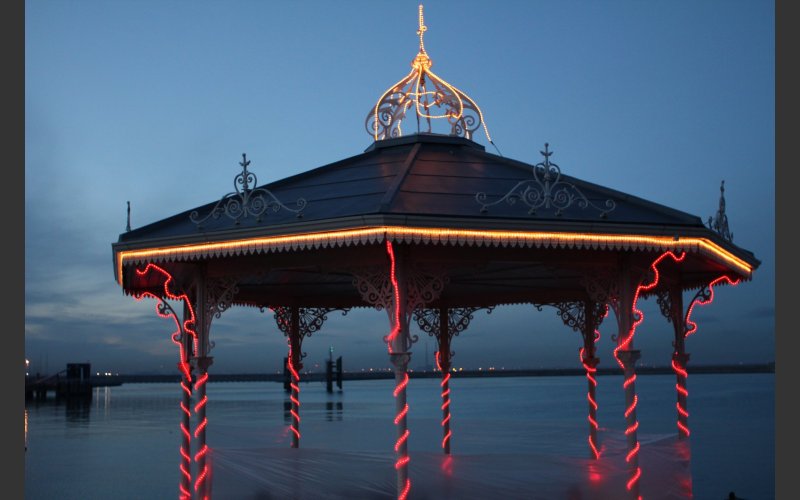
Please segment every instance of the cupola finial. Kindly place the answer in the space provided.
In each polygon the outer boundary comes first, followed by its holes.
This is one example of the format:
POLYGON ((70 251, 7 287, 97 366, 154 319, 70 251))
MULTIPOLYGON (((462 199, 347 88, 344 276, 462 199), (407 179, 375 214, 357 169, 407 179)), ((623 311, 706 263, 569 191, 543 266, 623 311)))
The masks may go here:
POLYGON ((443 119, 449 124, 449 135, 467 138, 471 140, 474 132, 482 127, 489 142, 494 145, 488 131, 481 111, 477 104, 463 92, 434 74, 431 70, 432 62, 424 47, 424 34, 428 29, 424 21, 423 5, 419 4, 418 23, 419 51, 411 63, 412 69, 410 73, 383 93, 366 117, 366 128, 375 141, 403 136, 402 124, 408 110, 413 107, 416 116, 417 132, 432 133, 432 120, 443 119), (425 124, 428 130, 420 130, 425 124))

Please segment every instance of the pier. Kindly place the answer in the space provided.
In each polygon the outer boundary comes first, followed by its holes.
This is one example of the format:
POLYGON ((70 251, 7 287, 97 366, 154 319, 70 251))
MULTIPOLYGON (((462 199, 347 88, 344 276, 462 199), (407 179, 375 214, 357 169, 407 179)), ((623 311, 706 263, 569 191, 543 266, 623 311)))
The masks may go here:
POLYGON ((66 369, 51 375, 26 375, 25 386, 25 400, 48 400, 48 395, 52 395, 56 400, 91 399, 93 387, 100 386, 121 385, 122 381, 116 378, 112 380, 108 377, 91 377, 90 363, 68 363, 66 369))

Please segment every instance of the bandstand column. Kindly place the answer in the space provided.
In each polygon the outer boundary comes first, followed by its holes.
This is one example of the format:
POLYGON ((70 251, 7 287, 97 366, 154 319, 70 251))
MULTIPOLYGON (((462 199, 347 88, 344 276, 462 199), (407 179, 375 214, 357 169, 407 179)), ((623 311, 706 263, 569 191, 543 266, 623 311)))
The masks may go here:
MULTIPOLYGON (((181 348, 181 358, 177 365, 181 375, 182 400, 180 405, 181 411, 181 446, 180 450, 181 456, 180 468, 181 476, 179 486, 181 500, 192 499, 192 486, 191 429, 191 414, 193 381, 192 380, 192 366, 189 361, 193 349, 192 338, 187 332, 182 331, 180 340, 181 348)), ((182 325, 192 318, 188 304, 184 303, 183 320, 182 325)))
POLYGON ((688 424, 688 397, 687 380, 688 376, 687 367, 690 356, 685 350, 685 342, 686 326, 683 313, 682 291, 678 288, 672 288, 669 292, 671 307, 671 320, 673 324, 675 333, 674 350, 672 357, 672 366, 676 376, 676 389, 677 401, 676 405, 678 434, 679 439, 688 438, 690 434, 688 424))
POLYGON ((410 481, 408 477, 408 464, 409 460, 407 445, 409 431, 407 425, 407 414, 409 410, 406 388, 409 380, 408 367, 411 357, 409 349, 411 343, 408 324, 407 305, 407 287, 402 259, 395 257, 391 243, 387 241, 387 247, 391 260, 390 279, 394 284, 393 305, 391 312, 391 322, 392 330, 387 339, 390 361, 394 368, 395 386, 393 393, 396 405, 396 411, 394 421, 397 432, 397 438, 394 448, 396 455, 395 467, 397 476, 397 497, 401 500, 406 498, 410 489, 410 481))
POLYGON ((599 359, 595 356, 596 352, 597 328, 599 320, 595 313, 595 304, 591 301, 584 302, 585 320, 582 333, 584 345, 581 351, 581 361, 586 373, 588 388, 587 396, 588 404, 589 440, 590 450, 593 458, 598 459, 600 454, 598 445, 597 434, 598 427, 597 418, 597 413, 598 405, 596 401, 596 390, 597 382, 595 376, 599 359))
POLYGON ((408 467, 409 459, 407 447, 409 432, 407 424, 408 407, 406 389, 409 380, 408 367, 411 357, 410 347, 419 337, 410 335, 409 324, 412 314, 424 310, 426 305, 438 299, 448 279, 440 266, 426 266, 404 258, 404 250, 409 251, 400 246, 396 249, 390 239, 384 241, 388 265, 382 264, 351 268, 355 285, 363 300, 388 313, 391 332, 383 337, 388 349, 389 360, 393 367, 395 382, 394 394, 396 407, 394 422, 397 432, 397 439, 394 446, 396 457, 395 467, 397 476, 397 499, 404 500, 409 494, 411 483, 408 477, 408 467))
POLYGON ((436 355, 437 366, 442 375, 442 379, 440 383, 442 390, 441 394, 442 402, 442 420, 443 434, 442 447, 445 454, 450 454, 450 439, 451 435, 450 424, 450 391, 449 384, 451 363, 450 350, 449 315, 447 307, 439 307, 439 325, 440 331, 437 337, 438 345, 438 351, 436 355))
POLYGON ((195 415, 195 428, 193 433, 197 446, 197 451, 193 457, 196 467, 196 475, 193 487, 197 499, 205 500, 210 497, 208 482, 210 472, 207 461, 208 448, 206 437, 207 420, 206 411, 207 402, 206 385, 208 378, 208 369, 213 362, 213 358, 208 355, 210 347, 209 336, 212 317, 210 313, 211 299, 204 273, 200 272, 196 280, 195 309, 196 314, 197 338, 196 356, 191 359, 192 365, 196 372, 193 387, 195 398, 193 411, 195 415))
POLYGON ((302 368, 301 338, 300 331, 299 308, 293 305, 290 309, 290 319, 288 364, 291 377, 290 387, 291 391, 291 396, 290 394, 292 422, 290 430, 292 431, 292 439, 291 448, 298 448, 300 440, 300 418, 299 414, 300 408, 299 394, 300 390, 299 385, 299 372, 302 368))
POLYGON ((628 489, 632 491, 634 498, 638 498, 638 480, 640 473, 638 459, 639 445, 637 433, 638 426, 638 422, 636 413, 637 399, 635 388, 635 382, 636 376, 635 369, 635 365, 640 356, 640 351, 636 350, 622 350, 617 353, 618 358, 624 366, 625 411, 626 429, 625 433, 627 438, 628 453, 625 460, 630 464, 631 474, 631 478, 628 484, 628 489))
POLYGON ((196 420, 197 424, 195 429, 194 436, 197 440, 197 447, 198 451, 195 455, 195 461, 197 465, 197 478, 195 482, 195 488, 198 499, 207 499, 211 497, 210 488, 208 482, 210 471, 207 461, 207 456, 209 449, 206 442, 206 431, 207 425, 206 408, 208 399, 206 393, 206 383, 208 379, 208 369, 213 363, 213 358, 209 356, 201 356, 194 360, 198 371, 198 375, 194 384, 197 401, 195 408, 196 420))
POLYGON ((630 471, 630 478, 625 486, 633 498, 638 499, 640 490, 639 483, 641 472, 639 465, 639 452, 640 446, 637 433, 638 423, 636 409, 638 399, 636 394, 635 383, 636 378, 635 365, 640 356, 640 351, 633 349, 633 339, 634 323, 637 319, 634 314, 636 282, 631 279, 631 268, 624 262, 621 271, 620 293, 617 310, 619 331, 617 339, 618 345, 614 353, 618 362, 623 369, 624 376, 625 410, 624 415, 626 423, 625 436, 626 434, 628 451, 626 458, 630 471))

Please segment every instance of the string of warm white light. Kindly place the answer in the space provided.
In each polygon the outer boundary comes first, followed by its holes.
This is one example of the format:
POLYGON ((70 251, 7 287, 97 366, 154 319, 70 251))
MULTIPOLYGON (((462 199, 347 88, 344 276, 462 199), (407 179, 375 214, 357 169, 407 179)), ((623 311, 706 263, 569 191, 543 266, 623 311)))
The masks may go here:
POLYGON ((372 244, 387 241, 402 243, 417 242, 431 244, 519 247, 630 250, 688 251, 705 254, 734 269, 740 274, 748 278, 752 274, 753 266, 706 238, 637 235, 577 233, 533 231, 504 231, 432 228, 397 226, 378 226, 344 230, 277 236, 256 237, 218 242, 155 247, 132 250, 121 250, 116 253, 118 283, 123 284, 123 265, 162 261, 191 260, 205 256, 230 256, 247 253, 276 252, 298 249, 315 249, 335 246, 372 244))

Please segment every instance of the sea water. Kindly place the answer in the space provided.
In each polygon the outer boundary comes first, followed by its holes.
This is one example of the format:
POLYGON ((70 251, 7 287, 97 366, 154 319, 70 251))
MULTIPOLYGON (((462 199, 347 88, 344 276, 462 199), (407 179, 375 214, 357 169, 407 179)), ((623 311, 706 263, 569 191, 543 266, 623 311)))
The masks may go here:
MULTIPOLYGON (((290 449, 288 396, 279 382, 212 382, 207 387, 207 442, 212 450, 212 498, 368 498, 393 498, 394 424, 393 380, 345 381, 342 389, 327 393, 323 382, 300 383, 301 449, 290 449)), ((439 488, 433 479, 449 473, 460 488, 436 497, 484 498, 487 491, 505 492, 503 498, 595 498, 582 485, 562 486, 577 479, 571 472, 588 457, 586 378, 579 376, 451 378, 452 460, 445 462, 441 450, 441 405, 439 379, 412 377, 408 389, 411 498, 427 498, 425 488, 439 488), (531 491, 531 476, 543 473, 549 486, 531 491)), ((25 499, 173 499, 178 497, 180 446, 181 391, 179 383, 127 383, 120 386, 95 388, 90 402, 84 404, 49 401, 26 403, 25 499)), ((702 500, 726 499, 731 491, 748 500, 775 499, 774 374, 733 374, 693 374, 689 376, 690 472, 691 491, 686 497, 702 500)), ((661 466, 645 467, 659 445, 676 434, 675 375, 640 375, 636 381, 638 432, 642 447, 642 488, 664 473, 661 466)), ((625 427, 622 376, 598 376, 597 400, 601 442, 611 448, 625 427)), ((652 488, 642 492, 644 498, 674 498, 652 488)))

